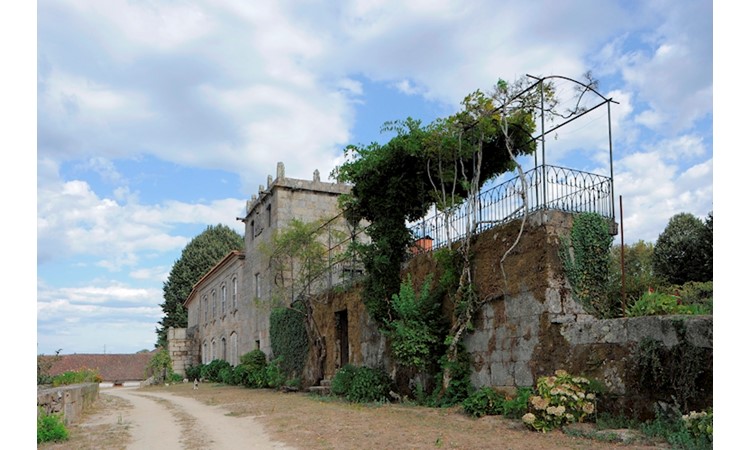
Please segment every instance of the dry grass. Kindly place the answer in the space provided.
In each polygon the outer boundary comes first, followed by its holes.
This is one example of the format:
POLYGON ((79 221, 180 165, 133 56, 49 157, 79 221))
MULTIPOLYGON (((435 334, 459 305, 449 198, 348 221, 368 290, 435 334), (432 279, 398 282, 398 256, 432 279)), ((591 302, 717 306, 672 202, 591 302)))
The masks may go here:
MULTIPOLYGON (((620 448, 632 450, 654 449, 659 447, 609 443, 567 435, 557 431, 544 434, 529 431, 518 421, 495 416, 475 419, 463 414, 460 408, 439 409, 403 404, 363 405, 350 403, 331 397, 299 393, 285 393, 269 390, 260 390, 214 384, 202 384, 198 390, 192 390, 192 384, 179 384, 166 387, 151 387, 143 389, 143 393, 164 392, 196 399, 208 405, 221 405, 227 416, 251 416, 260 422, 272 439, 300 449, 320 450, 335 449, 551 449, 605 449, 620 448)), ((114 420, 118 411, 128 407, 127 402, 111 396, 100 396, 93 410, 87 413, 82 425, 71 427, 71 440, 61 444, 45 444, 38 448, 67 450, 78 449, 124 449, 129 441, 128 425, 114 420)), ((173 410, 183 429, 188 429, 193 420, 188 411, 173 410)), ((191 445, 200 442, 200 437, 190 436, 191 445)))
POLYGON ((570 436, 557 431, 544 434, 527 430, 520 421, 506 419, 498 416, 475 419, 463 414, 460 408, 440 409, 401 404, 365 405, 353 404, 331 397, 299 393, 282 393, 270 390, 259 390, 213 384, 205 384, 193 391, 192 386, 178 385, 148 389, 166 390, 173 394, 191 397, 210 405, 222 405, 231 416, 252 416, 262 423, 272 439, 303 449, 319 450, 330 449, 484 449, 492 448, 515 449, 609 449, 613 448, 644 449, 653 447, 606 443, 584 438, 570 436))

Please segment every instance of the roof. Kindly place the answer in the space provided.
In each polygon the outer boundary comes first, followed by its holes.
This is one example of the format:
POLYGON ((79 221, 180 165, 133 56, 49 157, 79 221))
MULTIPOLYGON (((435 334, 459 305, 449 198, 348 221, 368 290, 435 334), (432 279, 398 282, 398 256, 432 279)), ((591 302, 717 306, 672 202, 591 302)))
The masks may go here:
POLYGON ((130 354, 76 354, 53 356, 44 356, 44 358, 59 358, 52 366, 49 371, 49 375, 54 376, 65 372, 83 369, 96 369, 102 377, 102 381, 109 382, 140 381, 146 378, 145 374, 148 363, 153 356, 155 351, 130 354))
POLYGON ((202 284, 211 278, 214 274, 224 267, 228 265, 236 259, 241 260, 245 258, 245 253, 238 250, 232 250, 204 274, 194 285, 190 293, 183 303, 184 306, 187 306, 197 294, 198 291, 202 284))

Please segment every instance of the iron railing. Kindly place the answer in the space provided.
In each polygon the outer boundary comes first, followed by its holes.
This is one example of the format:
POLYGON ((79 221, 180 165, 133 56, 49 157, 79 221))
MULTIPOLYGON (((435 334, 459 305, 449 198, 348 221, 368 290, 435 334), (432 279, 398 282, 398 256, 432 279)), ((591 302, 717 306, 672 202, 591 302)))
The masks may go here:
POLYGON ((529 213, 541 210, 557 210, 574 213, 593 212, 614 220, 612 200, 612 178, 601 175, 550 165, 536 167, 524 173, 526 186, 524 191, 522 178, 518 176, 480 193, 475 205, 464 202, 447 213, 437 212, 412 224, 411 230, 420 249, 426 250, 440 248, 460 239, 473 227, 477 233, 493 227, 523 217, 523 196, 525 191, 529 213), (476 209, 476 214, 469 214, 472 209, 476 209))

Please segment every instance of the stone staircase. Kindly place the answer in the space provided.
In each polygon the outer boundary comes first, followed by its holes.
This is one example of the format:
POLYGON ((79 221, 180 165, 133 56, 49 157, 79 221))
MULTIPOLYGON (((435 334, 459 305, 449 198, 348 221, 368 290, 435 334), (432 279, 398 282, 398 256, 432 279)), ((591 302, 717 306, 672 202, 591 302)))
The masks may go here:
POLYGON ((320 395, 330 395, 331 393, 330 386, 331 388, 331 381, 332 380, 328 379, 321 380, 319 385, 315 386, 310 386, 308 389, 309 392, 314 393, 320 395))

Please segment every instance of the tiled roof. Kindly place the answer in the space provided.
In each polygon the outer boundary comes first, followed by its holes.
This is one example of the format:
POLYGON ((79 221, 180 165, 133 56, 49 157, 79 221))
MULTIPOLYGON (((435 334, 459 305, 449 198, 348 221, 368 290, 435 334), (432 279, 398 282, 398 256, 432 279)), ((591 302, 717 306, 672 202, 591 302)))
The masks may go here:
MULTIPOLYGON (((104 382, 140 381, 146 378, 145 373, 148 362, 154 356, 154 351, 131 354, 82 354, 60 355, 58 360, 53 364, 49 371, 49 375, 54 376, 69 371, 73 371, 85 368, 98 370, 104 382)), ((57 358, 54 356, 45 356, 45 358, 57 358)))

